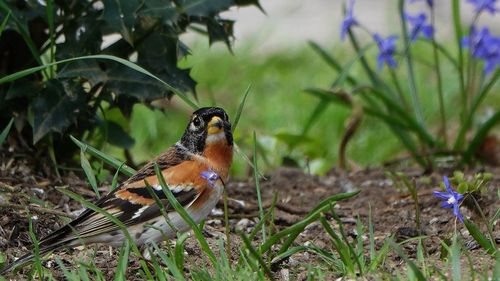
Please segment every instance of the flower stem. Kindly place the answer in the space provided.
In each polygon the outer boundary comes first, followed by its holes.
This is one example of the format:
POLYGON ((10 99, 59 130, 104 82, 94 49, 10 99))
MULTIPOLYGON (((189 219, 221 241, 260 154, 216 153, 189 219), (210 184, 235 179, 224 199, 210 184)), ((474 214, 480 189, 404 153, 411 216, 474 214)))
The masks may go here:
MULTIPOLYGON (((415 111, 415 115, 418 123, 422 126, 425 127, 424 119, 422 111, 419 100, 417 94, 417 90, 415 80, 415 73, 413 67, 413 62, 410 48, 407 48, 407 51, 405 55, 408 74, 408 78, 410 94, 412 102, 412 105, 415 111)), ((405 12, 404 13, 405 0, 399 0, 399 11, 403 36, 405 46, 409 46, 410 42, 409 41, 409 37, 406 25, 405 12)))
MULTIPOLYGON (((467 118, 467 108, 466 97, 465 82, 463 70, 464 66, 463 53, 463 48, 461 43, 462 33, 460 13, 460 0, 452 0, 452 8, 453 18, 455 33, 455 38, 458 48, 458 68, 459 82, 461 98, 461 109, 460 118, 462 125, 467 118)), ((458 136, 453 149, 457 149, 461 147, 461 136, 458 136)))
MULTIPOLYGON (((447 126, 446 118, 446 114, 444 104, 444 96, 442 84, 442 80, 440 66, 440 62, 438 52, 437 43, 435 38, 435 34, 436 33, 432 32, 432 38, 433 52, 435 63, 436 68, 437 86, 439 102, 440 113, 441 121, 441 126, 440 130, 442 138, 443 138, 444 146, 447 147, 448 141, 446 130, 447 126)), ((435 12, 433 8, 431 8, 431 24, 434 28, 435 24, 435 12)))
POLYGON ((474 203, 476 208, 478 211, 483 222, 486 226, 488 233, 489 237, 490 235, 491 242, 494 246, 496 241, 489 223, 488 222, 488 221, 475 197, 473 194, 469 194, 472 199, 474 203))
POLYGON ((396 91, 401 101, 401 103, 407 111, 410 108, 405 99, 403 93, 403 91, 400 84, 396 74, 394 70, 391 68, 389 68, 389 71, 394 84, 396 88, 396 91))

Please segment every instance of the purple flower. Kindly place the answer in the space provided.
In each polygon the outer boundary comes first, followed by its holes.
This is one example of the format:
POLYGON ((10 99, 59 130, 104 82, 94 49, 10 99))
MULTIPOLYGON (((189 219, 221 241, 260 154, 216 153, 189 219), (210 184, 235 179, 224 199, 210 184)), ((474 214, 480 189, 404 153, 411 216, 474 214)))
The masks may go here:
MULTIPOLYGON (((433 0, 425 0, 428 6, 432 8, 434 3, 433 4, 433 0)), ((410 3, 413 3, 423 1, 421 0, 409 0, 410 3)))
POLYGON ((340 33, 341 40, 344 40, 346 35, 352 26, 357 25, 359 25, 358 24, 357 20, 353 17, 353 10, 354 0, 350 0, 347 8, 345 17, 343 21, 342 22, 341 31, 341 35, 340 33))
POLYGON ((472 26, 470 34, 462 39, 462 46, 470 49, 471 54, 475 58, 483 60, 485 62, 484 71, 485 74, 488 74, 494 70, 500 63, 500 37, 498 37, 491 35, 489 29, 485 27, 478 31, 476 27, 472 26))
POLYGON ((209 170, 207 171, 201 172, 200 176, 208 181, 209 185, 213 187, 215 187, 216 183, 216 181, 220 179, 220 177, 218 174, 211 170, 209 170))
POLYGON ((396 49, 395 43, 398 37, 396 35, 392 35, 384 39, 378 34, 374 34, 373 37, 376 42, 379 49, 379 53, 377 59, 377 68, 382 70, 384 63, 391 68, 395 68, 397 64, 393 56, 394 56, 396 49))
POLYGON ((447 192, 441 192, 435 191, 433 192, 435 197, 445 200, 442 203, 442 207, 445 208, 453 208, 453 214, 457 217, 460 222, 463 222, 463 217, 460 212, 459 209, 459 204, 462 199, 463 199, 463 195, 459 193, 452 190, 448 179, 446 176, 443 176, 443 180, 445 185, 446 191, 447 192))
POLYGON ((433 28, 430 24, 426 24, 427 18, 427 16, 423 13, 421 13, 414 16, 405 13, 405 17, 409 24, 412 26, 410 34, 410 39, 412 42, 415 41, 419 34, 421 32, 423 36, 428 39, 432 39, 433 32, 433 28))
POLYGON ((494 15, 497 10, 495 6, 496 4, 496 0, 467 0, 467 2, 468 2, 475 6, 476 13, 479 13, 485 10, 487 10, 490 14, 494 15))

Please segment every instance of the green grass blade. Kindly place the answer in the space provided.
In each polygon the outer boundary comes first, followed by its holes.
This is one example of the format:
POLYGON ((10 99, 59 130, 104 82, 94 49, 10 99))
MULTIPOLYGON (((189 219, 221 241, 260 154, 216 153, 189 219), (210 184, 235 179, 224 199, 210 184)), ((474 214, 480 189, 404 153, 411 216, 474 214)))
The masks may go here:
POLYGON ((11 11, 8 11, 8 12, 4 18, 4 19, 0 25, 0 38, 2 34, 10 17, 11 13, 11 11))
MULTIPOLYGON (((459 67, 458 62, 444 46, 445 45, 443 45, 436 41, 435 43, 436 49, 453 65, 455 69, 459 70, 459 67)), ((432 41, 428 40, 420 40, 421 42, 426 43, 432 45, 434 44, 432 41)))
POLYGON ((267 275, 270 280, 274 279, 271 271, 267 265, 264 261, 262 257, 257 251, 251 244, 251 243, 247 236, 242 232, 240 235, 245 246, 252 256, 256 259, 266 275, 267 275))
MULTIPOLYGON (((21 36, 25 42, 31 53, 33 57, 37 62, 38 64, 43 65, 39 51, 36 46, 31 37, 28 28, 28 26, 22 23, 10 9, 6 4, 4 1, 0 1, 0 9, 4 11, 5 14, 10 14, 12 18, 12 19, 16 25, 19 32, 21 36)), ((41 68, 40 70, 45 70, 45 68, 41 68)), ((1 81, 3 78, 0 79, 1 81)), ((46 74, 45 71, 44 74, 46 74)))
POLYGON ((192 100, 187 96, 169 84, 140 66, 134 63, 124 59, 115 56, 107 55, 89 55, 87 56, 82 56, 58 61, 35 67, 30 68, 8 75, 4 77, 0 78, 0 84, 11 82, 18 79, 56 65, 62 64, 79 60, 97 59, 101 59, 114 61, 124 65, 157 81, 161 83, 165 88, 174 93, 186 103, 194 109, 198 109, 199 107, 196 102, 192 100))
POLYGON ((281 261, 291 256, 296 253, 308 250, 308 247, 306 246, 297 246, 295 247, 289 248, 284 252, 276 256, 271 260, 271 264, 273 264, 281 261))
POLYGON ((500 124, 500 111, 497 111, 494 115, 489 118, 478 130, 474 136, 467 149, 463 155, 463 162, 469 163, 481 144, 482 144, 484 140, 488 135, 489 131, 496 125, 500 124))
POLYGON ((460 125, 460 129, 457 137, 454 144, 454 149, 457 150, 463 146, 464 139, 472 124, 474 119, 476 116, 476 112, 482 102, 492 88, 498 81, 500 77, 500 69, 497 69, 490 79, 488 83, 483 86, 478 94, 474 96, 470 110, 468 115, 464 117, 464 121, 460 125))
POLYGON ((118 261, 118 265, 115 271, 114 281, 126 281, 127 279, 126 275, 130 248, 128 241, 125 241, 122 246, 120 252, 118 261))
POLYGON ((6 138, 10 131, 12 125, 14 121, 14 117, 13 119, 12 117, 8 124, 3 130, 0 134, 0 146, 2 146, 6 138))
POLYGON ((415 276, 417 280, 421 281, 425 281, 427 280, 424 275, 420 270, 415 264, 414 262, 407 257, 399 245, 391 240, 387 240, 390 245, 396 252, 407 264, 415 276))
POLYGON ((131 176, 136 173, 136 171, 122 162, 112 157, 105 154, 89 145, 82 142, 78 140, 72 136, 70 136, 71 140, 81 149, 85 152, 87 152, 91 155, 101 160, 115 168, 121 170, 125 175, 130 176, 131 176))
POLYGON ((174 258, 177 267, 181 273, 184 269, 184 245, 188 237, 189 237, 187 233, 183 233, 177 238, 174 251, 175 253, 175 260, 174 258))
POLYGON ((212 264, 217 264, 217 259, 215 255, 208 244, 201 231, 194 221, 181 204, 177 200, 172 193, 172 192, 166 183, 162 174, 157 164, 154 165, 156 175, 158 179, 163 191, 167 198, 169 202, 179 214, 184 221, 190 226, 194 233, 202 249, 208 256, 212 264))
POLYGON ((64 264, 59 257, 56 257, 55 259, 58 266, 61 270, 62 271, 64 276, 66 280, 78 280, 78 279, 77 275, 67 269, 67 268, 64 264))
MULTIPOLYGON (((254 177, 257 196, 259 211, 259 219, 262 221, 264 218, 264 210, 263 210, 261 194, 260 189, 260 180, 258 171, 257 158, 257 143, 256 134, 254 130, 253 135, 253 140, 254 144, 253 151, 253 175, 254 177)), ((262 240, 265 241, 266 239, 266 235, 265 224, 263 224, 262 227, 262 240)))
POLYGON ((497 252, 496 257, 496 261, 494 267, 492 276, 492 280, 500 280, 500 252, 497 252))
POLYGON ((234 132, 235 131, 238 124, 247 98, 252 86, 250 83, 245 91, 243 98, 239 105, 236 113, 234 119, 232 131, 234 132))
MULTIPOLYGON (((262 254, 266 253, 269 249, 281 239, 289 235, 290 235, 289 239, 293 237, 297 237, 303 230, 306 226, 318 219, 321 213, 329 209, 331 204, 338 201, 350 198, 358 194, 359 190, 354 192, 337 194, 329 197, 322 201, 314 208, 309 213, 305 218, 291 226, 282 230, 275 234, 269 237, 267 241, 262 244, 259 251, 262 254)), ((285 252, 293 241, 291 242, 285 242, 278 253, 278 255, 285 252)))
POLYGON ((276 195, 273 199, 273 201, 270 208, 269 208, 265 214, 263 220, 259 219, 259 221, 253 228, 248 237, 250 241, 253 241, 254 238, 263 225, 265 225, 265 222, 270 220, 270 218, 273 212, 275 207, 275 203, 277 199, 277 197, 276 195))
MULTIPOLYGON (((126 226, 119 219, 92 203, 86 200, 81 196, 69 190, 65 189, 56 189, 60 192, 83 205, 85 207, 101 214, 120 228, 126 238, 127 239, 132 250, 137 256, 141 256, 141 253, 138 248, 134 241, 130 235, 126 226)), ((146 263, 141 259, 140 262, 142 268, 148 277, 152 278, 151 273, 146 263)))
POLYGON ((28 228, 30 238, 34 247, 33 252, 34 252, 33 261, 36 271, 38 274, 39 280, 43 280, 44 276, 43 272, 44 273, 41 262, 40 250, 39 243, 33 228, 33 223, 31 215, 29 217, 29 230, 28 228))
POLYGON ((83 147, 80 152, 81 167, 82 167, 89 183, 94 191, 98 199, 99 197, 100 199, 100 194, 98 188, 96 178, 93 170, 90 163, 86 157, 84 151, 83 147))
MULTIPOLYGON (((156 243, 153 243, 152 245, 154 249, 155 249, 163 263, 165 263, 170 271, 174 278, 174 280, 178 280, 180 281, 185 280, 184 276, 181 271, 180 272, 174 261, 169 257, 168 257, 164 251, 160 249, 156 243)), ((154 254, 151 250, 151 255, 155 255, 154 254)))
POLYGON ((155 253, 152 253, 152 251, 150 251, 150 262, 152 263, 155 274, 155 280, 162 281, 167 281, 167 279, 166 275, 167 275, 161 267, 158 261, 155 253))
MULTIPOLYGON (((408 74, 409 90, 412 102, 412 107, 415 112, 416 119, 419 125, 425 128, 425 124, 420 102, 418 97, 418 93, 415 81, 416 77, 413 65, 413 60, 411 50, 410 48, 406 48, 405 57, 408 74)), ((401 24, 401 28, 403 36, 404 46, 410 46, 410 40, 407 28, 405 13, 405 9, 406 0, 399 0, 399 13, 401 24)))
MULTIPOLYGON (((325 217, 321 215, 320 222, 323 227, 332 240, 333 246, 336 249, 343 264, 346 267, 349 274, 354 275, 355 273, 354 264, 351 258, 354 258, 354 252, 350 250, 352 249, 348 241, 343 241, 335 232, 331 227, 325 217)), ((344 234, 341 235, 344 237, 344 234)))
POLYGON ((461 275, 460 254, 460 246, 456 235, 454 235, 453 240, 450 251, 450 256, 451 272, 451 276, 453 281, 460 281, 461 279, 461 275))
MULTIPOLYGON (((451 5, 452 14, 453 18, 453 23, 455 35, 455 40, 456 44, 455 44, 458 48, 458 68, 460 92, 462 96, 462 106, 466 105, 466 98, 465 81, 463 72, 464 68, 463 49, 461 40, 463 35, 462 28, 462 22, 460 8, 460 0, 452 0, 451 5)), ((461 109, 466 111, 465 107, 461 109)), ((462 111, 462 114, 465 114, 465 111, 462 111)))
POLYGON ((488 240, 488 239, 481 231, 478 226, 471 221, 465 218, 464 219, 464 224, 472 237, 490 254, 492 255, 498 251, 493 243, 493 241, 488 240))
MULTIPOLYGON (((335 70, 340 73, 344 71, 344 67, 332 56, 318 44, 312 41, 307 42, 315 52, 330 66, 335 70)), ((346 81, 352 85, 357 85, 358 81, 352 76, 348 74, 346 74, 346 81)))

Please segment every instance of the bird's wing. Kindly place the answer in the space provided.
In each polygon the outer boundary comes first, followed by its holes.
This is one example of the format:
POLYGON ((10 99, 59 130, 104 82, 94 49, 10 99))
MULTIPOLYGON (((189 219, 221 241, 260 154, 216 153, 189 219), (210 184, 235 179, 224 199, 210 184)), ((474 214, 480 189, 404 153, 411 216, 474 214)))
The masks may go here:
MULTIPOLYGON (((162 171, 163 176, 174 196, 182 206, 187 207, 194 203, 208 184, 199 174, 208 168, 204 164, 193 160, 186 160, 176 148, 173 147, 146 165, 133 176, 126 181, 118 188, 96 202, 95 205, 116 218, 127 226, 143 223, 161 215, 162 209, 157 205, 152 193, 163 203, 163 210, 167 213, 174 211, 159 183, 154 170, 154 163, 157 162, 162 171)), ((67 225, 43 238, 40 242, 40 246, 48 246, 55 243, 63 243, 71 240, 83 239, 96 236, 100 234, 109 233, 120 229, 114 222, 110 221, 108 217, 102 213, 87 209, 77 218, 67 225)))

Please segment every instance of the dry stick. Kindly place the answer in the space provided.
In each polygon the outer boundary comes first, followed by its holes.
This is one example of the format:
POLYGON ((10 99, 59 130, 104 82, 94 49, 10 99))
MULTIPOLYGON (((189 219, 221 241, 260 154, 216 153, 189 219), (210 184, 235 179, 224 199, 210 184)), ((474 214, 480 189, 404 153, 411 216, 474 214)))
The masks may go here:
POLYGON ((50 214, 67 217, 72 219, 76 217, 75 215, 69 214, 66 213, 61 211, 53 210, 38 206, 28 205, 26 205, 28 206, 11 203, 0 203, 0 209, 3 208, 10 208, 20 210, 24 210, 28 209, 30 211, 43 214, 44 213, 50 214))
POLYGON ((15 191, 15 187, 3 182, 0 182, 0 189, 5 191, 8 192, 13 192, 15 191))

